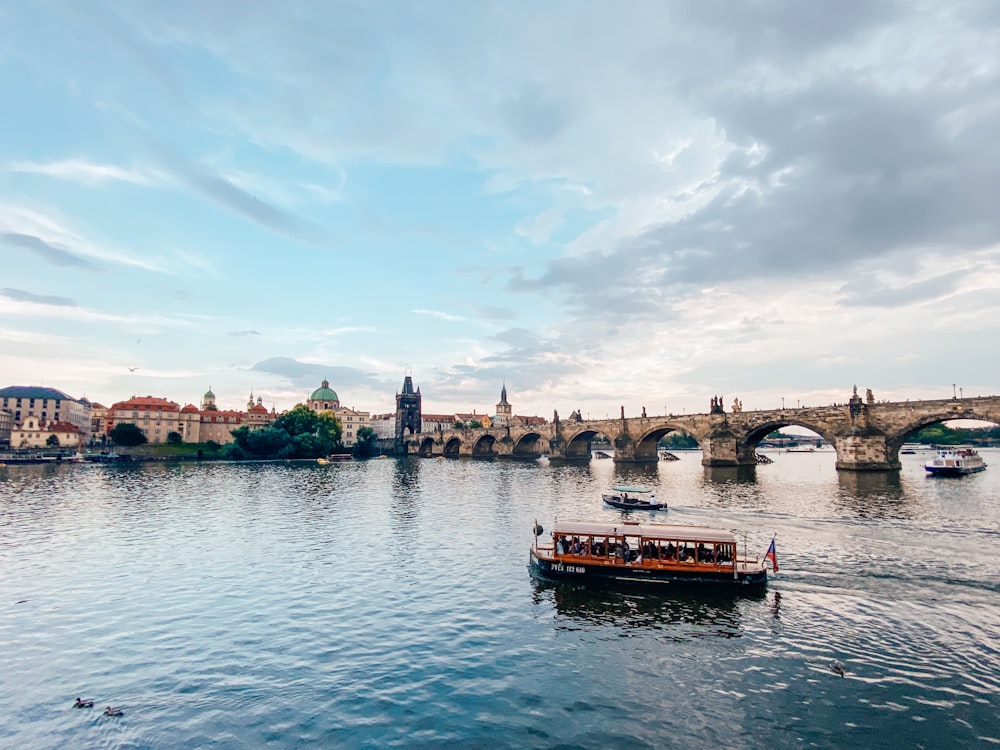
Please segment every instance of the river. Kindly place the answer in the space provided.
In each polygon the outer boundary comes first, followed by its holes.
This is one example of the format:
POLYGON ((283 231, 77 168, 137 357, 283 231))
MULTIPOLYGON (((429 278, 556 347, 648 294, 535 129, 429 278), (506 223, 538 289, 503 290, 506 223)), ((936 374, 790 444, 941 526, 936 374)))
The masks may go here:
POLYGON ((921 467, 928 454, 903 455, 904 468, 895 475, 837 473, 832 452, 770 453, 775 463, 745 470, 705 470, 698 452, 675 452, 681 460, 646 467, 473 460, 379 460, 330 464, 233 464, 37 465, 0 468, 0 747, 241 748, 253 747, 380 748, 977 748, 1000 745, 1000 450, 983 450, 989 470, 959 479, 929 479, 921 467), (762 555, 775 533, 780 570, 759 597, 615 593, 533 583, 526 568, 532 525, 558 518, 621 518, 600 503, 600 491, 615 482, 650 483, 671 508, 657 520, 740 529, 750 551, 762 555), (71 708, 77 695, 97 702, 93 709, 71 708), (121 718, 101 714, 108 703, 123 708, 121 718))

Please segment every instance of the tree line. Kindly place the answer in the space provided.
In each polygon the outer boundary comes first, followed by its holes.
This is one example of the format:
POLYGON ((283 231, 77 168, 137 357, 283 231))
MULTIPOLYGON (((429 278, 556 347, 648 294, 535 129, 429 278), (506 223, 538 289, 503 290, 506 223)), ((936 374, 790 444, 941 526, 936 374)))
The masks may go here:
MULTIPOLYGON (((330 412, 317 413, 305 405, 300 404, 278 417, 269 427, 253 430, 245 425, 231 431, 235 441, 222 446, 218 457, 236 460, 259 459, 311 459, 349 453, 358 458, 373 457, 378 451, 376 434, 371 427, 362 427, 358 430, 355 443, 349 452, 342 444, 343 427, 339 419, 330 412)), ((109 435, 117 446, 133 447, 145 444, 148 440, 139 427, 133 424, 124 423, 114 426, 109 435)), ((182 443, 182 437, 175 431, 166 436, 168 443, 182 443)))

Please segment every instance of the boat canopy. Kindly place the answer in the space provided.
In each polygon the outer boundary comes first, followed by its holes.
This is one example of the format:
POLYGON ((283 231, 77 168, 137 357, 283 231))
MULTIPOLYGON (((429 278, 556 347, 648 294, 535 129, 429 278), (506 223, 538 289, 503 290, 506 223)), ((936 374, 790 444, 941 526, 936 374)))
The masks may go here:
POLYGON ((726 530, 707 527, 657 523, 617 523, 582 521, 559 521, 554 524, 553 534, 560 536, 639 536, 645 539, 659 539, 677 541, 728 543, 734 544, 738 541, 733 533, 726 530))
POLYGON ((650 493, 653 491, 650 487, 642 485, 613 485, 612 490, 619 492, 639 493, 641 494, 650 493))

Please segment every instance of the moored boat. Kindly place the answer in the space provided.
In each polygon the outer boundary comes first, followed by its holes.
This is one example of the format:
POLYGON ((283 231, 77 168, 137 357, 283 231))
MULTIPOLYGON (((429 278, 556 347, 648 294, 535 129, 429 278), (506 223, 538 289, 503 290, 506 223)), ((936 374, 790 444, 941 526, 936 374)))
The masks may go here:
POLYGON ((620 485, 614 485, 609 493, 602 493, 602 498, 605 503, 613 507, 623 510, 667 510, 667 504, 658 502, 651 488, 644 486, 620 485))
POLYGON ((932 476, 960 476, 983 471, 987 466, 980 455, 972 447, 962 446, 955 447, 939 450, 932 459, 925 464, 925 470, 932 476))
POLYGON ((708 527, 634 522, 557 521, 550 535, 550 541, 539 543, 539 537, 544 533, 540 526, 535 526, 535 541, 529 551, 529 569, 534 576, 548 580, 570 580, 578 582, 607 582, 662 585, 691 584, 710 587, 725 586, 755 587, 766 585, 767 573, 763 559, 737 555, 737 539, 732 532, 708 527))

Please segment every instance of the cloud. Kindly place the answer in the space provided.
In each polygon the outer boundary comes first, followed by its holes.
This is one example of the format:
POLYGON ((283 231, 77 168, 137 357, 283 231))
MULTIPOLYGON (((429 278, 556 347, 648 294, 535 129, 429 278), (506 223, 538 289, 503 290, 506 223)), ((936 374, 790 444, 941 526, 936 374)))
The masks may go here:
POLYGON ((156 180, 151 176, 135 170, 128 170, 112 165, 95 163, 80 159, 68 159, 49 163, 15 162, 9 165, 9 171, 16 172, 40 174, 90 185, 98 184, 107 181, 118 181, 146 185, 151 184, 156 180))
POLYGON ((153 151, 176 178, 212 201, 264 228, 290 238, 311 244, 317 244, 323 240, 322 232, 308 221, 292 213, 284 211, 259 199, 238 187, 225 177, 172 151, 163 144, 150 144, 153 151))
POLYGON ((36 304, 63 307, 75 307, 76 303, 74 300, 62 297, 37 295, 29 292, 10 288, 0 289, 0 295, 5 297, 14 301, 28 302, 36 304))
POLYGON ((871 273, 841 286, 839 304, 848 306, 889 307, 901 307, 931 301, 952 293, 958 290, 970 272, 965 270, 959 270, 931 278, 890 287, 871 273))
POLYGON ((238 330, 230 331, 228 335, 234 337, 257 336, 261 336, 260 332, 256 330, 249 329, 247 330, 238 330))
POLYGON ((332 366, 301 362, 289 357, 273 357, 257 362, 249 370, 281 376, 287 379, 296 387, 316 389, 323 380, 328 380, 335 391, 341 388, 364 385, 383 387, 383 381, 375 378, 369 373, 354 367, 332 366))
POLYGON ((59 266, 92 269, 96 267, 89 261, 71 252, 48 243, 36 236, 11 232, 0 232, 0 243, 30 251, 49 263, 59 266))
POLYGON ((435 318, 440 320, 451 321, 462 321, 463 317, 441 311, 425 309, 414 309, 410 312, 417 315, 421 315, 435 318))

